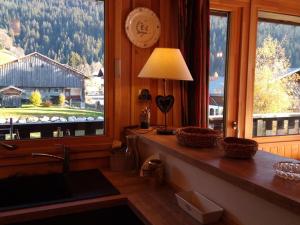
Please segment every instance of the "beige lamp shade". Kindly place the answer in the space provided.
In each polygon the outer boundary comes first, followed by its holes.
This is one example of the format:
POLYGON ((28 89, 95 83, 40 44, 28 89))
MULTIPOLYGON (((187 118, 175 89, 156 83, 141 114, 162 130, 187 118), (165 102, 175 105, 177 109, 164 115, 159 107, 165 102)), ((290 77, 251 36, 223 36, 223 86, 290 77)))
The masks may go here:
POLYGON ((138 77, 143 78, 151 78, 171 80, 181 80, 194 81, 187 66, 181 53, 179 49, 169 48, 155 48, 151 55, 139 74, 138 77))

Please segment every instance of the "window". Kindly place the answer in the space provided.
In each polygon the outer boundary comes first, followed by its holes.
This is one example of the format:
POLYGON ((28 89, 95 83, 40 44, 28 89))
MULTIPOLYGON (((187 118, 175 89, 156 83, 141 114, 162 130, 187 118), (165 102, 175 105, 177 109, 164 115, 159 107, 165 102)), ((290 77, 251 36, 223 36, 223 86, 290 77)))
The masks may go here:
POLYGON ((227 63, 228 23, 228 14, 220 12, 212 12, 210 18, 210 59, 209 82, 209 127, 215 129, 219 130, 224 131, 224 123, 223 118, 225 110, 225 88, 227 69, 227 63))
POLYGON ((74 1, 64 0, 28 0, 24 1, 14 0, 2 0, 0 4, 0 58, 0 139, 12 139, 16 138, 25 139, 71 136, 102 135, 104 131, 104 17, 104 1, 92 0, 78 0, 74 1))
POLYGON ((299 134, 300 110, 300 22, 300 18, 270 13, 260 12, 257 33, 256 65, 255 70, 254 96, 253 105, 253 137, 267 136, 290 135, 299 134), (283 18, 279 21, 271 18, 283 18))

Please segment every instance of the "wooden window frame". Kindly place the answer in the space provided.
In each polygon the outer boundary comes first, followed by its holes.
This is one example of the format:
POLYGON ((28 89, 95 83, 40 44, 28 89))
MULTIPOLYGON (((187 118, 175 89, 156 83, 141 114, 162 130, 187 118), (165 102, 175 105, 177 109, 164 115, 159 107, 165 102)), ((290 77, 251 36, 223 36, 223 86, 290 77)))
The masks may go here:
POLYGON ((86 147, 90 150, 95 150, 99 149, 99 145, 106 145, 106 146, 112 142, 114 134, 113 127, 113 114, 114 106, 113 108, 114 92, 114 15, 115 1, 102 0, 104 1, 104 14, 105 22, 104 20, 105 38, 104 65, 106 76, 105 74, 104 91, 104 100, 105 104, 104 109, 104 135, 87 136, 77 137, 48 138, 41 139, 27 140, 16 140, 4 141, 4 142, 18 146, 17 152, 24 150, 25 152, 29 149, 39 149, 40 147, 44 147, 49 146, 49 148, 54 145, 61 144, 79 147, 82 146, 86 147))
POLYGON ((264 12, 266 17, 270 17, 276 14, 276 20, 296 22, 294 17, 300 17, 300 6, 298 2, 291 0, 282 1, 278 0, 210 0, 210 10, 229 12, 231 14, 230 23, 230 28, 228 54, 228 71, 227 90, 229 90, 226 97, 227 107, 225 117, 226 136, 236 136, 254 139, 260 143, 285 142, 299 141, 300 135, 275 136, 269 137, 253 137, 252 133, 253 125, 253 96, 256 56, 256 43, 257 27, 259 16, 259 12, 264 12), (232 130, 232 122, 237 120, 238 124, 237 131, 232 130), (240 32, 239 36, 233 32, 240 32), (282 17, 278 18, 279 13, 282 17), (231 89, 237 89, 234 91, 231 89))
POLYGON ((275 0, 251 0, 250 24, 249 35, 250 33, 249 43, 248 72, 247 80, 246 91, 246 99, 245 124, 245 137, 253 139, 260 143, 282 142, 286 142, 299 141, 300 135, 273 136, 269 137, 253 137, 252 133, 253 127, 253 96, 255 75, 256 53, 257 29, 259 17, 259 12, 265 12, 265 15, 271 16, 276 14, 276 20, 278 21, 282 20, 285 21, 294 17, 300 17, 300 5, 296 1, 290 0, 283 1, 275 0), (281 18, 278 18, 279 14, 283 14, 281 18))

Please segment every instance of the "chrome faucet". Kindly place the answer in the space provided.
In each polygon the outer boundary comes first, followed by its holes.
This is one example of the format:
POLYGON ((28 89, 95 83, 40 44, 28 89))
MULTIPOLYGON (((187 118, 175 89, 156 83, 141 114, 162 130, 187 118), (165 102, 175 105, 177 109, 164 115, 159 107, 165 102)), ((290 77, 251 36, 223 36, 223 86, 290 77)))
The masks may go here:
POLYGON ((4 143, 5 142, 0 142, 0 145, 10 151, 12 151, 18 148, 17 147, 16 145, 12 145, 4 143))
POLYGON ((67 148, 63 145, 62 144, 63 152, 63 157, 58 156, 50 154, 42 153, 32 153, 32 157, 45 157, 57 159, 63 162, 63 167, 62 169, 64 174, 67 174, 69 172, 70 162, 70 157, 69 148, 67 148))

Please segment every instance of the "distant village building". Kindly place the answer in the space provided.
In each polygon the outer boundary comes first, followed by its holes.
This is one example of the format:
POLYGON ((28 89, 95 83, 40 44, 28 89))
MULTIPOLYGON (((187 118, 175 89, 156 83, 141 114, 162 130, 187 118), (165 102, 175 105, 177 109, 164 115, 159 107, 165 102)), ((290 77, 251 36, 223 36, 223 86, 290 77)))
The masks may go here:
POLYGON ((101 106, 104 106, 104 69, 102 65, 100 63, 100 68, 98 67, 93 70, 91 74, 92 75, 87 83, 86 98, 86 103, 91 105, 95 105, 97 109, 101 109, 101 106))
POLYGON ((224 101, 224 83, 225 81, 223 76, 218 76, 211 79, 210 78, 209 93, 209 116, 214 116, 223 115, 224 101))
MULTIPOLYGON (((10 87, 10 89, 16 88, 22 90, 21 99, 22 103, 27 103, 32 92, 32 91, 37 90, 41 93, 43 100, 50 100, 55 102, 60 94, 63 93, 68 101, 76 102, 83 105, 85 101, 85 80, 87 77, 82 73, 67 65, 61 64, 39 53, 36 52, 2 65, 0 65, 0 89, 4 89, 10 87)), ((0 101, 7 97, 0 93, 0 101)))

